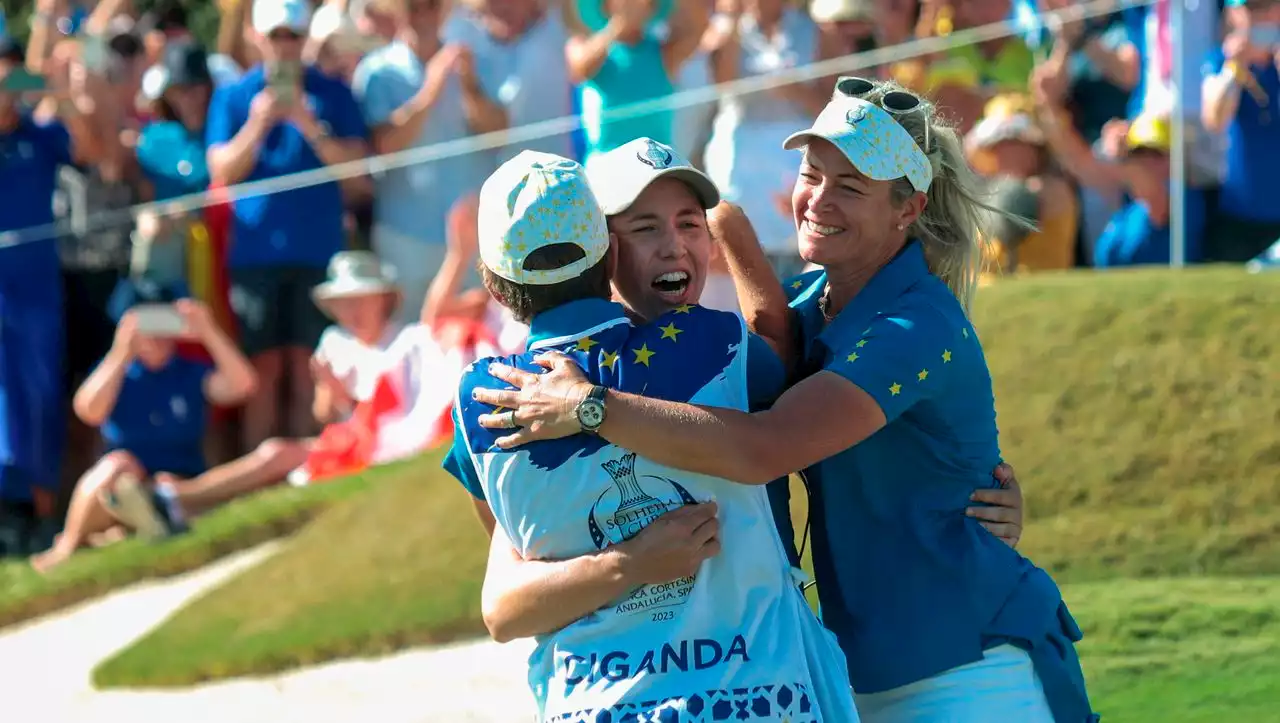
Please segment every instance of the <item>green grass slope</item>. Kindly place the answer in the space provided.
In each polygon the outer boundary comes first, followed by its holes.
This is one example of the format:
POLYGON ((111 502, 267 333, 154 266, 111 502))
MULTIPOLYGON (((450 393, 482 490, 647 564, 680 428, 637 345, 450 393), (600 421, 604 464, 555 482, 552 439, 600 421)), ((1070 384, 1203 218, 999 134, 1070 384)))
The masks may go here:
POLYGON ((0 561, 0 628, 40 616, 145 579, 164 577, 189 571, 232 553, 296 531, 328 505, 362 491, 365 483, 360 477, 327 485, 303 489, 282 486, 231 503, 199 519, 189 534, 155 543, 131 539, 99 549, 82 551, 48 575, 37 574, 23 558, 0 561))
POLYGON ((979 294, 975 316, 996 387, 1003 451, 1025 481, 1033 524, 1025 539, 1028 553, 1061 578, 1082 579, 1179 574, 1245 574, 1275 572, 1280 564, 1280 369, 1280 275, 1247 275, 1236 269, 1199 269, 1182 272, 1148 271, 1058 275, 998 285, 979 294))
MULTIPOLYGON (((1227 700, 1237 707, 1220 719, 1262 722, 1264 710, 1280 709, 1280 694, 1273 689, 1280 643, 1280 444, 1274 431, 1280 421, 1280 277, 1250 276, 1226 268, 1188 271, 1065 275, 1010 281, 982 291, 975 315, 997 385, 1003 448, 1024 482, 1031 518, 1022 549, 1057 575, 1088 637, 1081 651, 1100 707, 1115 720, 1189 722, 1221 717, 1227 700)), ((94 681, 103 686, 174 685, 244 674, 263 673, 339 656, 366 655, 482 631, 477 608, 486 548, 467 495, 429 457, 375 474, 368 492, 328 510, 283 553, 212 592, 98 668, 94 681)))

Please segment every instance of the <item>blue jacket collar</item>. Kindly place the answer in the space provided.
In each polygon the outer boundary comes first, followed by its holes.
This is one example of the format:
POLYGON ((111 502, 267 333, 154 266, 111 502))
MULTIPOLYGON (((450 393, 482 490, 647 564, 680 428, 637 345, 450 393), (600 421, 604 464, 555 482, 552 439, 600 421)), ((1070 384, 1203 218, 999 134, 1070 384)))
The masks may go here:
POLYGON ((529 350, 552 347, 580 339, 612 326, 629 323, 624 307, 620 304, 603 299, 582 299, 565 304, 537 315, 531 320, 528 341, 529 350))

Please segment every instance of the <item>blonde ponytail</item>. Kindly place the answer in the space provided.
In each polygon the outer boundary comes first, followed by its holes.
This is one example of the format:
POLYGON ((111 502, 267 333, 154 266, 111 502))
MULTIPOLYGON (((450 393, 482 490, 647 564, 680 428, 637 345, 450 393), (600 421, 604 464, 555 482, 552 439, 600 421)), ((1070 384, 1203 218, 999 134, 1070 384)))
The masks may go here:
MULTIPOLYGON (((967 162, 962 143, 954 127, 939 116, 935 105, 922 98, 920 109, 913 112, 892 114, 926 152, 933 166, 934 178, 927 194, 927 206, 908 230, 908 235, 921 241, 930 272, 946 283, 968 313, 986 257, 984 247, 993 219, 1007 214, 985 203, 986 187, 967 162)), ((878 105, 885 94, 904 89, 892 81, 876 82, 876 88, 862 97, 878 105)), ((894 204, 899 206, 916 192, 904 177, 895 182, 891 191, 894 204)))

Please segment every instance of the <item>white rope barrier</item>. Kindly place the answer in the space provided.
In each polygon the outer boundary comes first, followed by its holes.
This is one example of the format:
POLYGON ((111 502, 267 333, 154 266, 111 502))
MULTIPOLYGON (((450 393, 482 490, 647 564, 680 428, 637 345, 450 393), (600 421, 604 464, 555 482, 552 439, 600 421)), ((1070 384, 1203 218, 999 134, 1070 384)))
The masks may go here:
MULTIPOLYGON (((310 170, 228 186, 216 194, 209 191, 97 213, 74 227, 79 233, 132 223, 139 215, 154 214, 162 217, 190 212, 229 200, 249 198, 358 177, 503 147, 571 132, 581 127, 581 119, 575 114, 499 131, 490 132, 310 170)), ((666 96, 613 109, 602 115, 602 122, 632 118, 660 111, 669 111, 763 91, 869 67, 887 65, 987 41, 1015 36, 1023 29, 1012 19, 955 32, 945 36, 929 37, 787 69, 767 75, 742 78, 718 84, 678 91, 666 96)), ((1037 13, 1039 22, 1071 22, 1102 16, 1127 7, 1140 7, 1154 4, 1157 0, 1095 0, 1052 12, 1037 13)), ((71 224, 64 220, 0 233, 0 248, 55 238, 71 231, 71 224)))

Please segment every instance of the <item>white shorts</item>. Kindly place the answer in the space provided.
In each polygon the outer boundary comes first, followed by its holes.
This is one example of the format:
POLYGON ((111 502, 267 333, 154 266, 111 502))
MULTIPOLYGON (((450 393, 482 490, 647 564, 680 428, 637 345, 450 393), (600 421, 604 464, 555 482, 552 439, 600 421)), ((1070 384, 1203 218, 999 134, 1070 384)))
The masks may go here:
POLYGON ((857 695, 855 701, 863 723, 1012 723, 1055 723, 1042 686, 1027 652, 1011 645, 1003 645, 987 651, 983 660, 959 667, 925 680, 879 693, 857 695))

